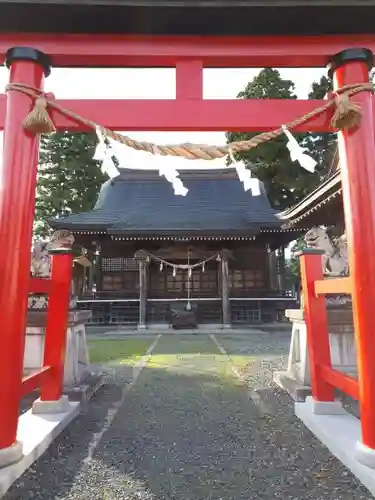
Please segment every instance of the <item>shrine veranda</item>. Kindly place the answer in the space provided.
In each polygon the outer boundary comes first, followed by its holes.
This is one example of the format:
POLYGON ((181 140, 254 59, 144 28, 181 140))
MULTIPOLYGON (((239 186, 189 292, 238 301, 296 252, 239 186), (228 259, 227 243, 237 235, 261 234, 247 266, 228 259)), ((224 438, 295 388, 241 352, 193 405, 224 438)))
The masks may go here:
MULTIPOLYGON (((372 2, 356 2, 355 8, 345 1, 291 2, 258 1, 218 3, 207 0, 203 9, 195 2, 154 2, 153 10, 142 1, 92 2, 0 2, 0 56, 10 70, 8 89, 0 98, 0 129, 5 131, 0 200, 0 223, 2 239, 0 258, 0 297, 2 326, 0 360, 0 464, 3 476, 9 472, 13 478, 33 462, 31 449, 41 450, 78 413, 78 407, 62 396, 72 258, 70 246, 55 247, 51 278, 44 281, 30 279, 30 251, 33 223, 40 126, 53 123, 56 130, 85 131, 99 126, 109 136, 116 139, 114 131, 140 130, 219 131, 265 132, 256 143, 271 139, 283 133, 282 125, 288 125, 292 132, 324 132, 337 127, 342 197, 347 235, 350 276, 326 280, 323 274, 321 252, 305 250, 300 256, 312 395, 305 403, 296 403, 296 413, 309 427, 361 480, 371 491, 375 493, 375 386, 373 298, 375 294, 375 212, 373 200, 375 189, 374 100, 369 79, 375 48, 373 21, 375 6, 372 2), (204 100, 202 93, 203 68, 212 67, 327 67, 333 79, 335 92, 325 100, 204 100), (60 100, 42 93, 44 80, 55 67, 171 67, 176 69, 176 100, 60 100), (332 368, 329 344, 325 294, 351 294, 357 354, 358 378, 352 377, 332 368), (23 366, 28 292, 49 293, 43 364, 39 371, 24 377, 23 366), (336 388, 359 400, 361 421, 347 414, 335 397, 336 388), (19 403, 22 396, 39 387, 41 396, 19 426, 19 403), (51 413, 55 415, 54 426, 45 426, 51 413), (25 433, 26 420, 31 429, 25 433), (32 445, 23 441, 34 438, 32 445)), ((161 154, 225 156, 229 148, 177 145, 172 153, 160 145, 161 154)), ((221 243, 211 250, 220 256, 221 276, 228 277, 229 245, 221 243)), ((223 326, 230 320, 226 298, 229 292, 228 279, 221 279, 223 326)), ((146 326, 145 295, 140 300, 140 326, 146 326)), ((291 219, 304 211, 303 207, 294 207, 289 214, 291 219)), ((156 249, 148 247, 137 250, 139 258, 156 249)), ((133 146, 153 150, 153 144, 133 146)))

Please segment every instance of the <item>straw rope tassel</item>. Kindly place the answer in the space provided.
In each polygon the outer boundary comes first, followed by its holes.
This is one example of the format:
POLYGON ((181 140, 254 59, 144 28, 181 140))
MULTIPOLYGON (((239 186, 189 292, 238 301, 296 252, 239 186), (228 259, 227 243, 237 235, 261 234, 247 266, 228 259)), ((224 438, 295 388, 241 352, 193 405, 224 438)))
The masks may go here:
POLYGON ((23 127, 27 130, 36 134, 49 133, 55 132, 56 130, 55 126, 47 111, 48 103, 47 98, 40 96, 35 99, 34 107, 33 108, 23 122, 23 127))
POLYGON ((358 104, 352 102, 349 95, 346 93, 337 94, 339 93, 334 92, 335 100, 335 107, 332 119, 330 124, 332 128, 341 130, 345 129, 349 129, 353 127, 358 126, 360 122, 362 117, 361 108, 358 104))

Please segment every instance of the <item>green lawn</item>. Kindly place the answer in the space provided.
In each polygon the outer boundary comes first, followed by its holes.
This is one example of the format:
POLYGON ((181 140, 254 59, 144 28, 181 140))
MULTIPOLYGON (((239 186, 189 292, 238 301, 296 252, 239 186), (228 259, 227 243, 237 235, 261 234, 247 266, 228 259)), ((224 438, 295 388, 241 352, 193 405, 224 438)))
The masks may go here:
POLYGON ((115 339, 101 340, 90 339, 88 343, 91 363, 103 364, 111 362, 117 362, 121 364, 133 365, 138 360, 146 353, 147 349, 153 341, 152 339, 115 339))
MULTIPOLYGON (((179 370, 182 365, 196 365, 205 371, 213 371, 225 378, 232 378, 233 374, 225 356, 220 353, 216 346, 208 336, 197 336, 180 336, 163 338, 157 345, 148 364, 149 368, 179 370)), ((132 366, 145 354, 154 339, 130 339, 90 339, 88 342, 91 362, 98 364, 115 363, 132 366)), ((254 359, 248 354, 238 354, 234 348, 234 353, 231 353, 231 361, 240 372, 245 369, 254 359)))

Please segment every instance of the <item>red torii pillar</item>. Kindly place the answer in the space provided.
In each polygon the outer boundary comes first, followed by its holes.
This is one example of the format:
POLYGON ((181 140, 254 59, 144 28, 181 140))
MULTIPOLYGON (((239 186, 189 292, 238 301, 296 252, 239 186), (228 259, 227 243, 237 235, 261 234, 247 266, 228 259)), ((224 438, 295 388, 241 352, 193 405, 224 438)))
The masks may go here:
MULTIPOLYGON (((0 172, 0 230, 1 238, 0 261, 0 316, 1 320, 0 351, 0 466, 19 459, 22 455, 22 449, 16 442, 17 427, 21 394, 21 381, 23 374, 23 361, 29 286, 32 236, 39 143, 39 136, 25 131, 22 126, 22 122, 31 109, 32 104, 28 96, 11 90, 8 94, 5 123, 3 162, 0 172)), ((37 88, 43 88, 44 76, 48 76, 50 72, 49 58, 43 53, 35 49, 23 47, 9 49, 5 61, 10 70, 10 82, 22 82, 37 88)))
MULTIPOLYGON (((362 442, 357 444, 357 451, 359 460, 375 469, 375 317, 374 312, 375 290, 375 166, 374 117, 371 91, 363 91, 351 99, 361 106, 362 120, 360 126, 351 130, 338 132, 339 150, 348 251, 350 274, 352 282, 353 315, 356 340, 358 367, 362 437, 362 442)), ((331 59, 330 74, 333 78, 335 88, 340 88, 346 85, 358 83, 369 83, 369 71, 373 65, 373 55, 370 50, 357 48, 343 51, 337 54, 331 59)))

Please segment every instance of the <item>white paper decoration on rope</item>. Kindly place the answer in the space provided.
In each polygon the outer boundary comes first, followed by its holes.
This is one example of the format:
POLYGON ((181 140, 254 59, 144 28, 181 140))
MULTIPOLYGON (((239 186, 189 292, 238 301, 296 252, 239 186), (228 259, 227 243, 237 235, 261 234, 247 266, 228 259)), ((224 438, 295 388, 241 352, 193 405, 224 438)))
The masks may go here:
POLYGON ((246 167, 242 161, 240 162, 236 161, 234 157, 233 152, 229 150, 228 154, 236 170, 239 179, 243 184, 245 191, 251 190, 253 196, 260 196, 260 183, 258 179, 252 176, 250 169, 246 168, 246 167))
POLYGON ((313 158, 306 153, 307 149, 300 146, 297 141, 291 133, 286 126, 282 125, 282 128, 284 133, 288 139, 287 146, 289 150, 291 159, 293 162, 297 161, 300 163, 301 167, 311 173, 315 173, 315 167, 317 163, 313 158))
POLYGON ((94 160, 101 161, 103 160, 105 155, 106 155, 107 145, 106 146, 104 135, 103 135, 101 130, 97 126, 96 130, 96 134, 98 139, 98 143, 93 157, 94 160))
POLYGON ((160 176, 164 176, 167 181, 171 183, 174 190, 174 195, 186 196, 188 190, 183 184, 179 177, 179 173, 170 160, 174 161, 176 164, 174 157, 169 157, 161 156, 157 147, 155 145, 154 150, 155 166, 157 167, 160 176), (168 167, 168 160, 171 163, 168 167))
POLYGON ((102 172, 107 174, 111 180, 119 175, 119 171, 116 166, 113 160, 114 153, 112 145, 114 147, 116 142, 110 139, 106 139, 103 134, 101 130, 97 126, 96 132, 98 139, 98 143, 93 159, 102 162, 101 168, 102 172))
MULTIPOLYGON (((154 146, 153 153, 144 152, 135 150, 110 138, 104 136, 102 131, 99 126, 96 130, 98 141, 95 153, 94 159, 102 162, 102 171, 106 173, 111 179, 118 176, 120 173, 114 162, 115 157, 122 168, 133 168, 138 169, 140 164, 144 168, 158 170, 160 176, 164 176, 167 181, 172 185, 175 195, 182 196, 186 196, 188 191, 179 176, 178 166, 181 165, 182 170, 191 161, 184 158, 172 156, 162 156, 157 146, 154 146)), ((288 137, 287 148, 289 149, 291 160, 299 162, 302 168, 312 173, 315 171, 316 161, 306 153, 307 149, 300 146, 297 141, 286 126, 282 126, 283 132, 288 137)), ((251 190, 252 196, 258 196, 261 194, 259 181, 256 177, 252 177, 251 170, 242 162, 235 161, 233 151, 229 150, 228 154, 237 173, 239 179, 242 183, 245 191, 251 190)))

